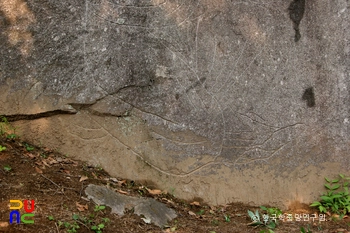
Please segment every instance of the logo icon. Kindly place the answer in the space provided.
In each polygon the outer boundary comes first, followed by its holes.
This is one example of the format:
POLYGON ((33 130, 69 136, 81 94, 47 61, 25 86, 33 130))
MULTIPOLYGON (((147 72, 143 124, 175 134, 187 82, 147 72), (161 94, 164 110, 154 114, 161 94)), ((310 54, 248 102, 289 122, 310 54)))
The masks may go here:
POLYGON ((10 200, 10 210, 13 210, 10 212, 9 219, 10 224, 12 224, 15 216, 15 220, 18 225, 21 221, 25 224, 34 224, 34 220, 32 219, 28 219, 26 218, 34 217, 34 214, 32 213, 34 210, 35 206, 35 201, 33 200, 24 200, 23 202, 19 200, 10 200), (23 206, 25 213, 21 215, 19 211, 23 206), (30 205, 30 208, 27 207, 30 205), (24 201, 24 205, 23 203, 24 201))

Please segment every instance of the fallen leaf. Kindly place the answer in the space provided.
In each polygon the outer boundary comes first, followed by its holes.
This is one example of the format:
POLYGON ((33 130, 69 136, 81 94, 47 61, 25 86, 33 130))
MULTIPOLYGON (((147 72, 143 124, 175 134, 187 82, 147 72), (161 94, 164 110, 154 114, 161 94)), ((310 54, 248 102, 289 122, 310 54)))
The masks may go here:
POLYGON ((89 178, 86 176, 82 176, 79 181, 80 182, 87 180, 89 178))
POLYGON ((0 222, 0 227, 8 227, 9 225, 9 223, 7 222, 0 222))
POLYGON ((152 195, 158 195, 162 193, 162 191, 161 190, 153 189, 155 190, 148 189, 146 188, 148 192, 152 195))
POLYGON ((46 162, 51 165, 53 164, 57 164, 58 163, 57 160, 56 160, 51 157, 47 157, 49 158, 45 159, 46 162))
POLYGON ((85 197, 81 196, 81 200, 82 199, 88 202, 90 201, 90 199, 85 197))
POLYGON ((115 178, 111 177, 108 179, 116 183, 119 183, 119 180, 115 178))
POLYGON ((78 210, 82 212, 83 211, 88 210, 88 205, 86 204, 87 205, 82 205, 77 202, 76 201, 76 206, 78 210))
POLYGON ((37 157, 31 153, 26 153, 27 156, 31 158, 32 159, 37 157))
POLYGON ((166 198, 162 198, 162 200, 167 202, 168 203, 173 204, 171 205, 175 205, 174 202, 166 198))
POLYGON ((119 186, 122 186, 126 184, 126 180, 123 180, 119 181, 118 179, 111 177, 110 178, 106 178, 106 179, 115 183, 119 186))
POLYGON ((128 194, 128 192, 122 190, 116 189, 116 191, 122 194, 128 194))
POLYGON ((40 168, 36 167, 35 168, 36 172, 40 174, 44 173, 43 172, 40 168))
POLYGON ((46 152, 51 153, 53 150, 49 148, 45 147, 44 150, 46 152))
POLYGON ((121 185, 126 185, 127 180, 126 182, 126 180, 121 180, 123 181, 118 181, 118 185, 123 186, 121 185))
POLYGON ((189 204, 191 205, 200 206, 200 203, 196 201, 193 202, 189 204))
POLYGON ((190 211, 187 213, 192 216, 196 216, 196 214, 194 212, 190 211))
POLYGON ((48 167, 51 167, 47 162, 43 160, 42 163, 48 167))
POLYGON ((60 170, 60 172, 68 174, 70 174, 70 171, 65 169, 61 167, 60 170))
POLYGON ((64 158, 64 160, 63 158, 64 162, 69 163, 75 163, 72 159, 68 158, 64 158))
POLYGON ((98 178, 94 172, 92 172, 92 176, 93 175, 95 179, 99 179, 98 178))
POLYGON ((35 162, 35 164, 39 166, 43 166, 43 163, 39 161, 35 162))
POLYGON ((77 162, 74 161, 68 158, 65 158, 60 161, 67 164, 73 164, 73 166, 78 164, 77 163, 77 162))

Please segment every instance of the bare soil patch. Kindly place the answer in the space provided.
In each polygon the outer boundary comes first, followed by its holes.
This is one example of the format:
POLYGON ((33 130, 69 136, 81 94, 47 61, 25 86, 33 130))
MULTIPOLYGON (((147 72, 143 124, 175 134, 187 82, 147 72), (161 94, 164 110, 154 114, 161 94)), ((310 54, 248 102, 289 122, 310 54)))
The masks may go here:
MULTIPOLYGON (((40 148, 18 140, 0 138, 0 145, 7 147, 0 154, 0 232, 25 232, 29 233, 52 232, 98 232, 98 228, 93 231, 92 227, 104 226, 99 231, 108 233, 125 232, 176 232, 180 233, 201 232, 231 232, 260 232, 266 228, 247 226, 251 221, 247 214, 248 209, 254 211, 261 208, 254 206, 248 206, 241 203, 232 203, 225 206, 209 206, 199 200, 184 201, 178 199, 169 193, 165 193, 150 184, 125 179, 121 177, 111 177, 100 167, 91 166, 85 162, 71 159, 50 148, 40 148), (106 185, 118 192, 132 196, 145 196, 154 198, 176 210, 178 217, 162 229, 152 224, 146 223, 141 217, 137 216, 130 211, 121 217, 111 213, 110 207, 100 208, 94 203, 86 198, 84 190, 90 183, 100 185, 106 185), (34 217, 29 219, 34 219, 34 224, 9 224, 10 200, 35 200, 34 217)), ((331 233, 344 232, 350 232, 349 222, 348 218, 336 221, 332 220, 327 215, 327 221, 294 221, 287 222, 280 221, 274 232, 300 232, 301 227, 310 228, 310 232, 327 232, 331 233)), ((293 214, 298 213, 316 213, 316 209, 311 209, 306 205, 295 205, 299 207, 284 212, 293 214)), ((21 214, 25 213, 22 208, 21 214)))

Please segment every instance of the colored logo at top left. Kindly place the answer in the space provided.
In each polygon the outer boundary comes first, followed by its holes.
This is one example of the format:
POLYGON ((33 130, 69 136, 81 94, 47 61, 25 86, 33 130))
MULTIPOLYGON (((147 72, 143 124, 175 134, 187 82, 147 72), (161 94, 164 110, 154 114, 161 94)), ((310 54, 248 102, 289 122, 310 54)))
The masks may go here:
POLYGON ((23 202, 19 200, 10 200, 10 210, 12 210, 10 213, 9 217, 9 221, 11 225, 14 221, 18 224, 22 222, 22 223, 27 224, 34 224, 34 218, 33 220, 34 215, 32 212, 34 211, 35 207, 35 201, 33 200, 24 200, 23 202), (18 211, 23 208, 24 210, 26 212, 21 215, 22 214, 18 211), (30 205, 30 209, 29 207, 30 205))

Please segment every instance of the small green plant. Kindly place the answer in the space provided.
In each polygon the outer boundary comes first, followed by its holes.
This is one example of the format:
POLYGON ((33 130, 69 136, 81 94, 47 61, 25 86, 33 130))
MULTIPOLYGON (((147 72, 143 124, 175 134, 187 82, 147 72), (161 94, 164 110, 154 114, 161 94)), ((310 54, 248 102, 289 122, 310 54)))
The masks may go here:
POLYGON ((72 219, 76 221, 80 219, 80 216, 77 214, 73 214, 72 217, 72 219))
MULTIPOLYGON (((103 229, 105 228, 107 223, 110 222, 110 218, 97 218, 99 212, 104 210, 105 206, 96 205, 94 211, 98 214, 91 214, 88 216, 81 216, 77 214, 73 214, 72 217, 72 221, 58 221, 58 227, 62 228, 66 228, 66 231, 70 233, 75 233, 81 227, 79 226, 83 226, 97 233, 102 233, 103 229), (101 221, 96 221, 99 219, 101 221)), ((54 220, 53 216, 48 216, 49 220, 54 220)))
POLYGON ((33 151, 35 148, 26 143, 24 144, 27 151, 30 152, 28 151, 33 151))
POLYGON ((6 165, 3 167, 6 172, 8 172, 12 170, 12 168, 8 165, 6 165))
POLYGON ((102 218, 102 221, 106 223, 107 223, 111 220, 108 218, 102 218))
POLYGON ((55 220, 53 216, 48 216, 48 220, 51 221, 55 220))
POLYGON ((2 116, 0 116, 0 135, 5 135, 6 132, 8 128, 8 124, 9 125, 6 117, 2 116))
POLYGON ((305 228, 303 227, 300 228, 300 233, 312 233, 310 229, 310 228, 309 224, 307 230, 303 229, 305 228))
POLYGON ((170 190, 170 195, 174 197, 175 197, 175 188, 172 187, 170 190))
POLYGON ((230 216, 228 215, 224 215, 225 222, 230 222, 230 216))
POLYGON ((203 215, 205 212, 206 211, 202 209, 198 212, 196 213, 199 215, 203 215))
POLYGON ((0 152, 4 151, 5 149, 6 151, 6 147, 1 145, 0 146, 0 152))
POLYGON ((102 231, 105 226, 102 222, 101 224, 95 225, 90 228, 97 233, 102 233, 102 231))
POLYGON ((95 212, 98 212, 103 210, 107 207, 106 206, 102 205, 96 205, 94 209, 95 212))
POLYGON ((248 209, 248 214, 252 221, 252 222, 247 225, 251 226, 260 227, 258 226, 266 227, 269 229, 267 230, 272 230, 276 228, 276 222, 269 218, 270 217, 266 214, 263 214, 262 216, 262 220, 261 220, 259 211, 257 210, 256 209, 255 213, 249 210, 248 209))
POLYGON ((261 226, 266 227, 267 229, 262 230, 258 233, 274 233, 273 229, 275 229, 277 225, 277 217, 281 216, 283 211, 278 208, 274 207, 270 207, 260 206, 260 209, 264 212, 261 216, 258 210, 256 210, 254 214, 253 212, 248 210, 248 214, 250 217, 252 221, 253 222, 247 225, 258 227, 261 226), (273 216, 275 217, 273 218, 269 218, 273 216), (262 220, 261 218, 262 215, 262 220))
POLYGON ((282 215, 283 211, 278 208, 274 207, 270 207, 260 206, 260 208, 264 211, 270 216, 275 215, 275 217, 277 217, 281 215, 282 215))
POLYGON ((142 196, 146 193, 145 192, 143 189, 140 189, 136 191, 142 196))
POLYGON ((13 133, 7 135, 7 138, 10 139, 14 139, 19 137, 16 133, 17 128, 13 126, 9 123, 7 118, 3 116, 0 116, 0 136, 2 136, 6 135, 8 131, 12 131, 13 133))
MULTIPOLYGON (((97 233, 102 233, 102 231, 105 227, 105 226, 104 222, 105 223, 107 223, 111 220, 108 218, 102 218, 102 220, 104 223, 101 223, 100 223, 96 225, 91 226, 91 229, 97 233)), ((90 223, 91 225, 91 222, 90 223)))
POLYGON ((217 226, 219 225, 219 221, 217 219, 213 219, 211 222, 212 225, 217 226))
POLYGON ((80 227, 76 221, 75 221, 72 223, 68 222, 64 222, 58 221, 58 226, 60 227, 62 226, 66 228, 68 233, 76 233, 78 228, 79 230, 80 228, 80 227))
MULTIPOLYGON (((65 221, 66 222, 58 221, 58 227, 62 227, 66 228, 68 233, 76 233, 78 228, 79 230, 80 228, 80 227, 78 223, 79 217, 80 219, 79 215, 73 213, 72 218, 75 221, 71 222, 65 221)), ((53 216, 48 216, 49 220, 54 220, 53 216)))
POLYGON ((319 197, 322 200, 313 202, 310 206, 314 207, 318 207, 318 208, 321 213, 325 213, 329 211, 337 214, 341 215, 341 219, 346 213, 350 213, 350 202, 349 187, 349 183, 350 177, 346 177, 342 174, 339 174, 339 178, 332 180, 325 178, 326 182, 324 186, 328 190, 319 197))
POLYGON ((258 233, 274 233, 274 231, 270 229, 264 229, 266 230, 262 230, 258 233))
POLYGON ((14 139, 19 138, 19 136, 13 133, 12 134, 8 134, 6 137, 6 138, 14 140, 14 139))

